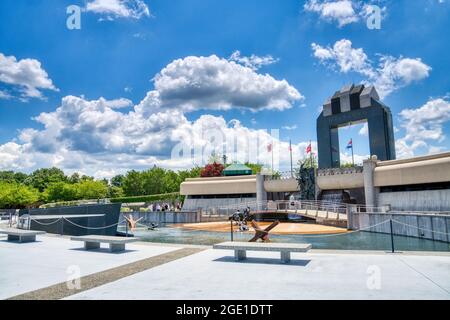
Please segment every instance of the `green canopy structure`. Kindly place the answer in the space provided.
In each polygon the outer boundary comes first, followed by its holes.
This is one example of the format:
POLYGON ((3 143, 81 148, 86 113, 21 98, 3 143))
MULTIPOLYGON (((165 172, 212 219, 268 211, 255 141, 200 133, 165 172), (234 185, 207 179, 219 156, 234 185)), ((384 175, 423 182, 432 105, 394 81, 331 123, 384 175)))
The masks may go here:
POLYGON ((252 175, 252 169, 242 164, 236 163, 234 163, 226 168, 223 172, 223 175, 226 176, 237 176, 248 175, 252 175))

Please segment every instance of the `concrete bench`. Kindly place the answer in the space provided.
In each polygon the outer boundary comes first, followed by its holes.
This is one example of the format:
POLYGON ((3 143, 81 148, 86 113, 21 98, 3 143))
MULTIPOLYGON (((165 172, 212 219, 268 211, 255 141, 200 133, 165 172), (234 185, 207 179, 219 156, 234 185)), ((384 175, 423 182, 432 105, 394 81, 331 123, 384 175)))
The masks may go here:
POLYGON ((18 229, 0 229, 0 234, 6 234, 7 236, 7 241, 17 241, 21 243, 29 242, 33 242, 36 241, 36 235, 44 234, 47 232, 41 231, 26 230, 18 229))
POLYGON ((290 263, 290 252, 306 252, 310 250, 312 246, 311 244, 277 243, 270 243, 233 242, 223 242, 225 243, 216 244, 212 247, 215 249, 234 250, 235 256, 236 261, 245 260, 246 258, 246 251, 271 251, 280 252, 281 256, 281 261, 284 263, 290 263))
POLYGON ((118 237, 111 236, 91 235, 86 236, 74 236, 69 239, 76 241, 84 241, 84 247, 86 250, 99 249, 101 243, 108 243, 111 252, 117 252, 125 250, 125 244, 138 241, 140 240, 136 238, 118 237))

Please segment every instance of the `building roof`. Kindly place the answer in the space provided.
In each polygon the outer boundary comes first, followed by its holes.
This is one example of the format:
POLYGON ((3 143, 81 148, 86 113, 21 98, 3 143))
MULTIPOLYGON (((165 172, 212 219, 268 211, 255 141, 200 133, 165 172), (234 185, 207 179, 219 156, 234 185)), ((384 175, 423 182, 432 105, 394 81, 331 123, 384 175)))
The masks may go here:
POLYGON ((242 164, 236 163, 229 166, 223 171, 223 175, 226 176, 231 176, 248 175, 252 175, 252 169, 242 164))

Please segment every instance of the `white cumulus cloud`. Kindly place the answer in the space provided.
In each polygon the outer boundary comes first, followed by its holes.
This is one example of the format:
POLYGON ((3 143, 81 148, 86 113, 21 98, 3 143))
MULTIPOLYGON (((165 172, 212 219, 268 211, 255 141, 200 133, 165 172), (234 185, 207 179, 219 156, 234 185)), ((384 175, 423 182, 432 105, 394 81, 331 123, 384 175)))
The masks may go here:
POLYGON ((316 0, 309 0, 305 2, 304 8, 306 11, 318 13, 323 20, 330 21, 336 21, 340 27, 359 21, 359 15, 355 11, 353 2, 350 0, 326 1, 316 0))
MULTIPOLYGON (((13 56, 6 56, 0 52, 0 82, 10 85, 15 89, 17 89, 20 93, 22 98, 43 98, 42 90, 49 90, 58 91, 49 77, 46 71, 41 67, 41 62, 35 59, 24 59, 18 60, 13 56)), ((9 97, 11 96, 7 93, 2 91, 2 98, 9 97)))
POLYGON ((341 28, 347 25, 359 22, 365 22, 366 20, 373 12, 372 6, 375 5, 379 7, 383 18, 386 16, 387 8, 385 5, 386 0, 315 0, 307 0, 303 7, 306 12, 311 12, 319 15, 319 18, 330 23, 337 23, 339 28, 341 28))
POLYGON ((321 63, 334 70, 344 73, 355 72, 367 78, 366 82, 375 85, 381 97, 383 98, 395 91, 416 81, 422 80, 428 77, 432 69, 419 58, 414 58, 394 57, 387 55, 379 55, 379 61, 377 65, 372 62, 362 48, 354 48, 352 42, 346 38, 338 41, 332 46, 325 47, 315 43, 311 45, 314 57, 321 63))
POLYGON ((429 144, 443 142, 446 138, 444 131, 444 127, 450 120, 450 102, 444 98, 439 98, 430 100, 421 107, 414 109, 404 109, 399 113, 401 124, 405 131, 405 136, 396 141, 397 151, 397 157, 402 158, 414 156, 416 151, 420 148, 428 148, 428 152, 435 153, 438 147, 429 144))
POLYGON ((95 0, 89 1, 86 5, 86 11, 96 13, 105 16, 107 20, 112 20, 116 18, 126 18, 139 19, 143 17, 150 16, 150 10, 144 1, 140 0, 95 0))
POLYGON ((285 80, 277 80, 267 74, 259 74, 254 70, 229 60, 212 55, 208 57, 191 56, 173 61, 159 72, 154 79, 155 90, 149 92, 143 101, 136 107, 142 112, 152 113, 159 110, 176 109, 188 112, 201 109, 226 110, 234 107, 247 108, 252 110, 271 109, 283 110, 292 107, 295 102, 303 100, 303 96, 285 80))
POLYGON ((369 135, 369 131, 368 124, 367 121, 359 131, 358 133, 360 134, 358 135, 365 136, 367 137, 369 135))

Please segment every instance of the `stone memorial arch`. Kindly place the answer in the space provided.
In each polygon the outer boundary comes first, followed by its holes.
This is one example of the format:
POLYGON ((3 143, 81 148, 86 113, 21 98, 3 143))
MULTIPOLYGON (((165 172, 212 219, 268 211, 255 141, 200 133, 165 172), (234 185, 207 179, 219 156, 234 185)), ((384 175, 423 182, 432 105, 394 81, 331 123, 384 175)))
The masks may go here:
POLYGON ((323 106, 323 110, 317 121, 317 129, 319 168, 336 168, 340 167, 340 158, 338 130, 342 127, 367 121, 369 130, 369 142, 371 155, 376 155, 380 161, 396 159, 395 150, 395 145, 392 115, 390 109, 380 101, 380 98, 374 86, 365 87, 364 85, 349 85, 344 87, 333 95, 323 106))

